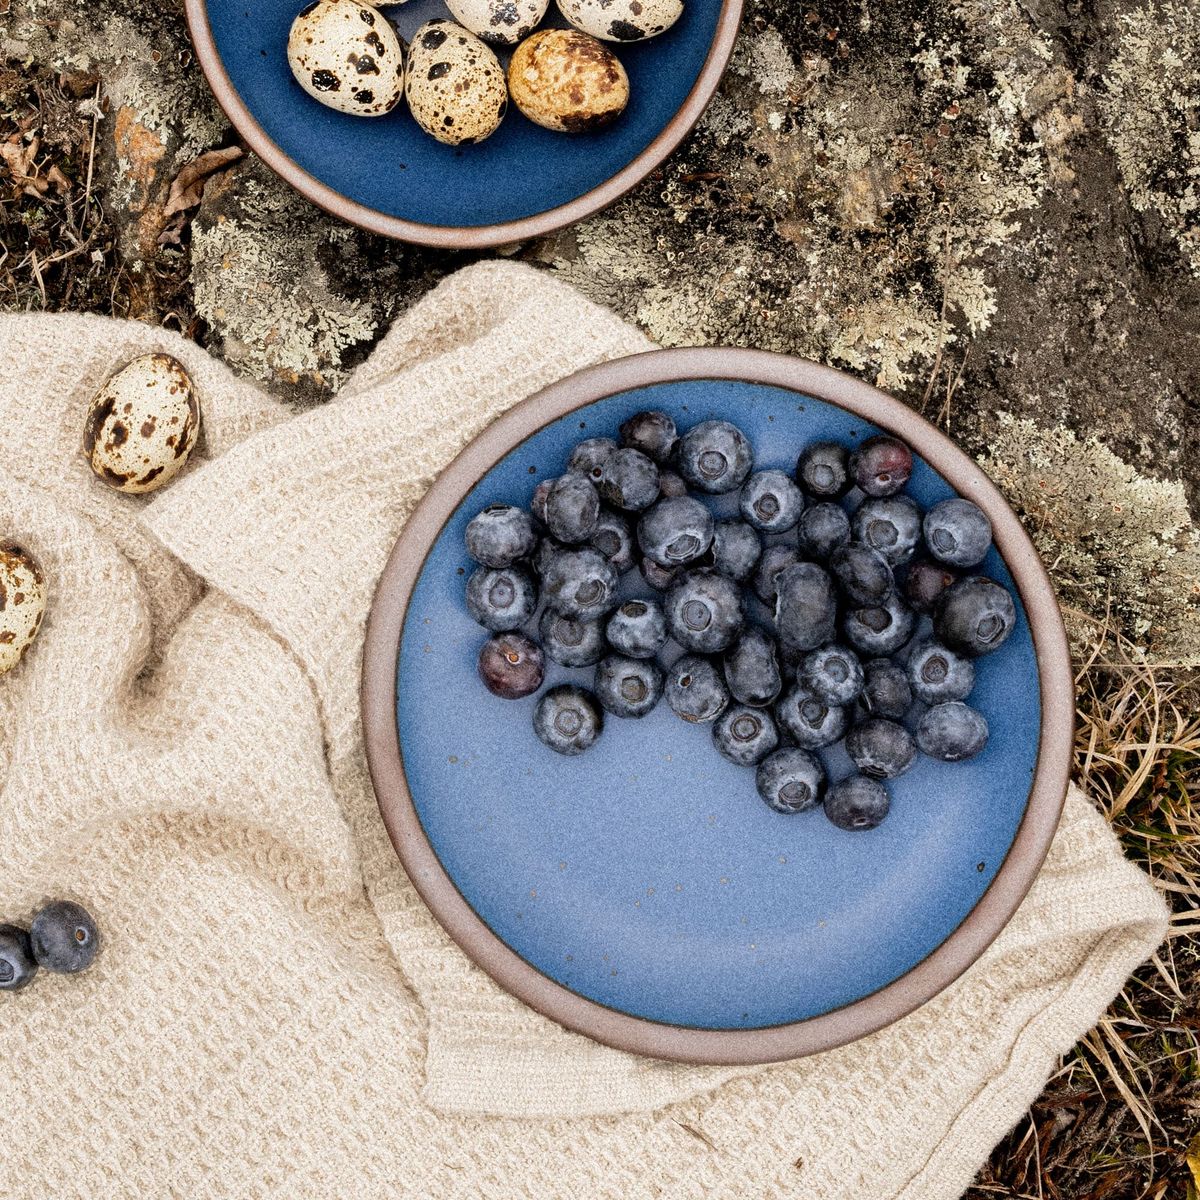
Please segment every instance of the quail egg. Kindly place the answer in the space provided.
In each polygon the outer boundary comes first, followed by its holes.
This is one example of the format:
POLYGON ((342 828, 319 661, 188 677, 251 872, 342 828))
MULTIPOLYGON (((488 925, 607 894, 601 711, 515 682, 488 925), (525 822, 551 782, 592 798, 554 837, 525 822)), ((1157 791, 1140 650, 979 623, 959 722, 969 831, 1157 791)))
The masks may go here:
POLYGON ((298 83, 312 97, 329 107, 348 114, 371 117, 386 114, 396 106, 405 89, 405 57, 403 43, 388 20, 373 8, 356 0, 316 0, 299 13, 291 25, 287 50, 289 65, 298 83))
POLYGON ((503 68, 490 48, 464 27, 443 18, 427 21, 414 36, 411 48, 407 85, 407 94, 410 110, 421 128, 438 140, 449 145, 461 145, 482 141, 495 132, 506 114, 508 98, 503 68))
POLYGON ((511 59, 508 74, 509 88, 514 102, 523 114, 535 123, 551 130, 567 132, 591 132, 607 126, 623 112, 629 100, 629 83, 625 70, 612 52, 593 37, 574 29, 547 29, 533 35, 518 46, 511 59))
POLYGON ((558 6, 564 18, 577 29, 603 40, 625 42, 639 41, 659 35, 674 25, 683 12, 683 0, 558 0, 558 6))
POLYGON ((454 17, 467 29, 486 41, 504 45, 514 45, 533 32, 545 16, 550 0, 446 0, 447 6, 454 17))
POLYGON ((129 494, 149 493, 171 480, 185 465, 197 439, 200 427, 200 408, 191 380, 180 363, 169 355, 158 353, 135 358, 111 377, 92 400, 85 422, 84 451, 96 476, 117 490, 129 494))
POLYGON ((24 652, 36 637, 45 611, 47 592, 44 577, 38 565, 29 553, 15 543, 7 541, 0 543, 0 673, 8 672, 19 662, 24 652))

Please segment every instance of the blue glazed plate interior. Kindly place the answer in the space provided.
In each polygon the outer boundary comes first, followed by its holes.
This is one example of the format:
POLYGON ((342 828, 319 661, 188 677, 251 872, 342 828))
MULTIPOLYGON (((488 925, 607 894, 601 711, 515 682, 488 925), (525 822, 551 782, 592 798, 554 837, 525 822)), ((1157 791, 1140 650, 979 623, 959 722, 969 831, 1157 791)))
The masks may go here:
MULTIPOLYGON (((593 190, 624 168, 658 136, 682 105, 703 67, 717 28, 721 0, 688 0, 683 16, 670 31, 645 43, 613 46, 631 78, 630 106, 612 127, 594 134, 564 135, 536 127, 512 107, 498 132, 480 145, 457 148, 442 145, 418 129, 403 102, 389 115, 370 119, 341 114, 311 99, 293 79, 286 57, 287 31, 303 0, 207 0, 208 18, 220 57, 238 94, 271 140, 304 170, 343 196, 380 213, 422 224, 473 227, 514 221, 557 208, 593 190)), ((426 19, 450 16, 442 0, 413 0, 383 10, 407 40, 426 19)))
MULTIPOLYGON (((898 979, 936 949, 968 915, 998 871, 1022 818, 1035 769, 1040 727, 1038 671, 1030 630, 1018 597, 1018 627, 1003 648, 980 661, 972 701, 990 722, 991 740, 982 755, 964 764, 945 764, 920 757, 913 770, 889 784, 894 804, 886 821, 872 832, 842 832, 817 811, 789 816, 772 813, 756 794, 753 771, 729 764, 713 749, 709 729, 680 722, 664 703, 640 722, 608 718, 601 740, 583 757, 564 759, 542 746, 530 728, 536 697, 511 702, 492 697, 476 676, 476 656, 485 636, 465 611, 464 525, 481 507, 499 501, 527 505, 538 480, 561 473, 572 445, 585 436, 615 436, 619 422, 644 407, 666 409, 682 429, 713 417, 732 420, 749 435, 760 467, 793 468, 800 447, 826 437, 852 444, 879 431, 838 408, 788 390, 725 380, 661 384, 605 398, 542 429, 491 470, 462 502, 428 555, 407 611, 398 666, 398 730, 407 780, 422 826, 445 869, 473 910, 500 939, 539 971, 579 994, 621 1012, 673 1025, 722 1030, 768 1027, 807 1019, 856 1001, 898 979)), ((919 460, 908 490, 923 507, 954 494, 942 477, 919 460)), ((590 686, 590 671, 549 666, 546 685, 571 680, 590 686)), ((982 570, 1017 591, 994 548, 982 570)), ((850 771, 849 761, 839 747, 824 757, 834 779, 850 771)), ((713 508, 728 515, 730 497, 713 508)))

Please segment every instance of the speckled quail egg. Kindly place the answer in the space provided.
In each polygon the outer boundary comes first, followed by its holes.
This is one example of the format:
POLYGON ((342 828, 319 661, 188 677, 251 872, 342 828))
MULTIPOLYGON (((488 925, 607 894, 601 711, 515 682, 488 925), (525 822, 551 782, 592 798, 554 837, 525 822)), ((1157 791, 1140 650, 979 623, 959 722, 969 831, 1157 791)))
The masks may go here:
POLYGON ((409 107, 418 124, 434 138, 451 146, 483 141, 498 128, 507 110, 508 97, 503 69, 492 50, 465 28, 446 19, 438 18, 425 23, 414 36, 411 48, 407 87, 409 107))
POLYGON ((603 40, 625 42, 639 41, 659 35, 674 25, 683 12, 683 0, 558 0, 558 7, 566 20, 581 31, 603 40))
POLYGON ((405 89, 405 53, 403 43, 388 20, 375 9, 356 0, 319 0, 306 6, 292 22, 287 49, 289 64, 298 83, 308 94, 326 106, 348 114, 371 117, 386 114, 397 105, 405 89))
POLYGON ((19 662, 24 652, 36 637, 45 611, 47 591, 44 577, 37 563, 27 551, 11 541, 0 542, 0 673, 8 672, 19 662))
POLYGON ((505 45, 514 45, 534 31, 544 18, 549 4, 549 0, 446 0, 447 6, 454 17, 467 29, 485 41, 505 45))
POLYGON ((181 364, 169 355, 158 353, 135 358, 111 377, 92 400, 85 422, 84 451, 96 476, 117 490, 132 494, 151 492, 171 480, 185 465, 197 439, 201 420, 199 403, 191 381, 181 364))
POLYGON ((526 117, 545 128, 566 132, 590 132, 607 126, 623 112, 629 100, 629 83, 625 70, 612 52, 593 37, 574 29, 547 29, 533 35, 516 48, 509 65, 508 82, 513 101, 526 117))

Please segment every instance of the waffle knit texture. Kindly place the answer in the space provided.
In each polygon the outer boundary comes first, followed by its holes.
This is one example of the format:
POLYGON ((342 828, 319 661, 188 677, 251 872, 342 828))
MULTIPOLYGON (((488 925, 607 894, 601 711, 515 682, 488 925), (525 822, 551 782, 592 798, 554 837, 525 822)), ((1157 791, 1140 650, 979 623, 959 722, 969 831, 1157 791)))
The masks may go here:
POLYGON ((21 666, 0 681, 0 920, 26 920, 47 897, 77 897, 98 917, 105 945, 95 966, 76 979, 41 975, 27 991, 0 998, 1 1132, 9 1153, 3 1188, 8 1200, 86 1198, 421 1197, 430 1200, 853 1197, 956 1198, 990 1150, 1036 1096, 1058 1056, 1094 1024, 1127 976, 1165 936, 1165 906, 1084 797, 1073 789, 1046 865, 1018 914, 973 970, 918 1012, 861 1042, 813 1058, 756 1070, 688 1068, 615 1052, 555 1026, 502 992, 443 935, 396 863, 364 769, 357 696, 362 636, 374 585, 405 518, 436 474, 470 438, 515 401, 585 365, 649 348, 643 336, 546 275, 506 263, 483 263, 455 275, 401 318, 332 403, 297 416, 176 334, 136 324, 83 316, 0 316, 0 533, 25 543, 44 566, 51 592, 45 627, 21 666), (204 406, 202 443, 185 473, 156 497, 123 497, 94 480, 79 450, 86 403, 109 375, 135 355, 161 349, 185 363, 204 406))

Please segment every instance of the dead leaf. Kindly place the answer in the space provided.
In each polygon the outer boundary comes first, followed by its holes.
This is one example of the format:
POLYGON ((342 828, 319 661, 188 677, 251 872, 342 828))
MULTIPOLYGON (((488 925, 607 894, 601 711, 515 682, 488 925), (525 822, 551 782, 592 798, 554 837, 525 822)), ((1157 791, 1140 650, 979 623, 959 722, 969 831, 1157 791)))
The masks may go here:
POLYGON ((72 186, 70 181, 61 171, 56 164, 52 164, 47 172, 46 179, 50 183, 60 195, 65 194, 72 186))
POLYGON ((6 168, 18 191, 35 199, 42 197, 53 187, 61 196, 71 188, 71 182, 55 164, 51 164, 44 176, 36 161, 41 142, 36 137, 27 145, 23 144, 18 134, 0 145, 0 164, 6 168))
POLYGON ((206 181, 211 175, 241 158, 244 152, 238 145, 204 152, 184 166, 171 184, 167 200, 164 207, 164 215, 169 217, 200 205, 206 181))

